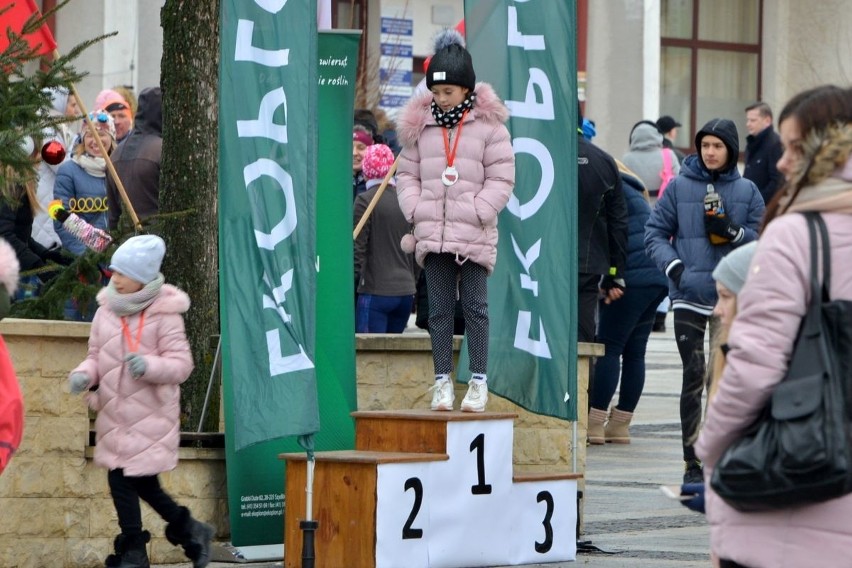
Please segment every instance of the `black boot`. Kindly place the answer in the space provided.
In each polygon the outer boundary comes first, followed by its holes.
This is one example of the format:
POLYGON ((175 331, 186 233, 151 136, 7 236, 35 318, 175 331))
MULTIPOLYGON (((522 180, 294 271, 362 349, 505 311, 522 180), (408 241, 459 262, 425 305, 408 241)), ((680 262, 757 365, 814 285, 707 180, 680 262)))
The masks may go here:
POLYGON ((146 545, 150 540, 150 534, 147 530, 142 532, 134 534, 121 534, 117 536, 114 542, 114 547, 115 553, 108 556, 105 562, 106 568, 150 568, 149 558, 148 560, 146 545))
POLYGON ((212 526, 193 519, 187 507, 181 507, 179 517, 167 525, 165 533, 167 540, 174 545, 182 545, 186 555, 193 563, 193 568, 203 568, 207 566, 210 560, 210 545, 215 532, 212 526))

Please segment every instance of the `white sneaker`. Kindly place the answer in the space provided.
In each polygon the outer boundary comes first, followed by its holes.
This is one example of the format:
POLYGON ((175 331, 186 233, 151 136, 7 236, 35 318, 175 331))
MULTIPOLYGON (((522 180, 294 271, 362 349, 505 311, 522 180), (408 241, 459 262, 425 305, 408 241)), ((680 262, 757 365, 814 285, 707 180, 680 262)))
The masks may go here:
POLYGON ((443 378, 435 381, 434 385, 429 390, 433 390, 433 395, 431 403, 431 410, 436 411, 452 411, 454 399, 455 398, 453 384, 449 378, 443 378))
POLYGON ((487 403, 488 393, 487 382, 479 379, 471 379, 469 382, 469 387, 461 405, 461 410, 465 412, 483 412, 487 403))

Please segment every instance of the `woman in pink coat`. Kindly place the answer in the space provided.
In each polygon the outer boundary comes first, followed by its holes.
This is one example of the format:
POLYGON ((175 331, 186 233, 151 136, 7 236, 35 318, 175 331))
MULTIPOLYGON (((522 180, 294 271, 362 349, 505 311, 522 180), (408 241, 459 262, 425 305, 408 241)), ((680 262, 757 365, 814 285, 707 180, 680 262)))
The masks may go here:
POLYGON ((188 509, 177 504, 160 486, 158 474, 177 467, 180 432, 180 386, 189 376, 193 367, 191 352, 184 328, 183 314, 189 309, 189 297, 176 287, 166 284, 159 270, 165 251, 163 239, 152 235, 131 237, 115 251, 109 267, 113 272, 109 285, 97 295, 99 306, 92 323, 87 358, 69 374, 71 394, 78 394, 88 389, 87 402, 97 413, 95 463, 107 469, 110 491, 116 508, 121 534, 115 539, 115 554, 107 558, 107 566, 149 567, 146 546, 151 534, 143 530, 139 499, 145 500, 167 523, 166 536, 172 544, 182 546, 196 568, 208 565, 210 541, 214 533, 213 528, 192 518, 188 509))
POLYGON ((760 513, 742 513, 729 506, 708 488, 714 466, 727 448, 756 418, 786 372, 797 333, 809 303, 810 247, 806 221, 801 212, 819 211, 828 228, 831 253, 831 299, 852 300, 852 179, 852 91, 826 85, 800 94, 789 102, 779 117, 779 129, 785 150, 777 168, 787 177, 787 185, 769 204, 764 232, 759 240, 746 283, 737 298, 738 312, 729 333, 727 364, 694 449, 705 465, 707 519, 711 522, 711 548, 723 567, 777 568, 811 566, 852 566, 852 494, 814 505, 760 513))
POLYGON ((411 239, 403 238, 403 249, 415 252, 416 260, 425 270, 429 303, 429 324, 435 374, 431 410, 452 410, 454 397, 450 374, 453 370, 452 337, 457 289, 463 306, 472 378, 461 406, 462 411, 483 412, 487 401, 487 366, 488 334, 487 277, 493 270, 496 259, 497 217, 508 201, 514 185, 514 154, 509 133, 505 125, 509 112, 488 84, 476 82, 471 58, 460 35, 454 30, 445 30, 436 38, 435 51, 426 73, 426 85, 430 91, 414 96, 398 119, 398 134, 403 146, 399 161, 397 191, 400 207, 407 221, 414 224, 414 247, 411 239))

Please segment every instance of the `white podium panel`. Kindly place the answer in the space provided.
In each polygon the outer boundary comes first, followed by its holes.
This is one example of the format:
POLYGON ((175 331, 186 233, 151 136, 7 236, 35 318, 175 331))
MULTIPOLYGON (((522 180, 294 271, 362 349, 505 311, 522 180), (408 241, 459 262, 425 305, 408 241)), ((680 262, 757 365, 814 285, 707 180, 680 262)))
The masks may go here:
MULTIPOLYGON (((380 568, 468 568, 541 563, 576 560, 577 476, 569 473, 524 474, 513 478, 513 415, 445 413, 437 414, 402 410, 398 413, 360 413, 355 419, 364 421, 356 451, 317 453, 315 508, 322 527, 317 533, 317 568, 339 568, 342 563, 380 568), (339 529, 322 530, 323 519, 341 522, 339 529)), ((297 511, 304 506, 303 490, 305 479, 304 454, 288 454, 284 456, 295 469, 288 471, 285 540, 299 538, 297 511)), ((285 556, 287 568, 298 568, 298 557, 285 556)))
POLYGON ((577 480, 555 479, 553 480, 516 482, 513 486, 513 505, 511 513, 513 520, 513 545, 508 557, 510 565, 576 560, 577 496, 577 480))

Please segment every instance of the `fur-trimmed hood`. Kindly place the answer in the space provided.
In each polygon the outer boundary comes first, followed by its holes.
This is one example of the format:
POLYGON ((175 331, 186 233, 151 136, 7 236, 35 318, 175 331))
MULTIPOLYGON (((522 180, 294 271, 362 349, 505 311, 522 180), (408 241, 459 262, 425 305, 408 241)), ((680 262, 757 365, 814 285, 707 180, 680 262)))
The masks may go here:
MULTIPOLYGON (((426 91, 413 95, 397 120, 397 130, 398 138, 404 146, 411 146, 417 143, 421 133, 426 126, 437 125, 431 111, 432 92, 426 91)), ((476 95, 476 101, 466 121, 480 119, 492 122, 506 123, 509 117, 509 111, 490 85, 484 82, 478 82, 474 91, 476 95)))
POLYGON ((14 294, 17 288, 20 266, 15 252, 11 245, 0 237, 0 285, 4 286, 10 296, 14 294))

